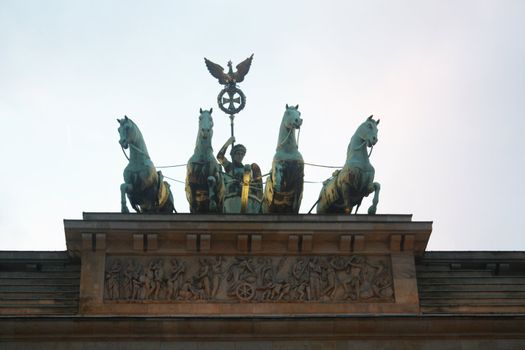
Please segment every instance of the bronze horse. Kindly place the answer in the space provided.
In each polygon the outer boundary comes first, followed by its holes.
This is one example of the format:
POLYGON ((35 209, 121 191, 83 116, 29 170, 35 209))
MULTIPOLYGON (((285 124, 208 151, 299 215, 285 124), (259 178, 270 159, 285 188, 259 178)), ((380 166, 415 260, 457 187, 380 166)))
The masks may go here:
POLYGON ((276 151, 272 164, 272 170, 267 180, 264 192, 264 196, 262 206, 262 213, 298 213, 301 204, 304 181, 304 162, 301 154, 298 150, 298 147, 295 135, 295 130, 300 128, 302 124, 301 114, 298 110, 298 105, 294 107, 286 105, 286 109, 281 123, 276 151))
POLYGON ((155 166, 151 160, 143 137, 138 127, 132 120, 125 116, 124 119, 117 119, 120 125, 118 129, 120 137, 119 142, 123 150, 130 147, 130 153, 129 162, 123 173, 124 181, 120 188, 121 192, 121 213, 129 213, 126 203, 126 193, 133 209, 139 213, 170 213, 175 212, 173 198, 169 184, 163 180, 163 176, 161 172, 157 172, 155 166))
POLYGON ((222 176, 219 165, 214 155, 211 143, 213 134, 213 120, 211 116, 212 108, 209 111, 200 109, 199 124, 198 134, 194 153, 189 160, 187 166, 186 183, 185 187, 187 199, 190 205, 190 213, 221 213, 223 210, 223 206, 225 190, 222 176))
POLYGON ((372 148, 377 142, 377 136, 379 120, 375 121, 371 115, 365 122, 360 125, 355 133, 352 137, 347 150, 347 156, 345 164, 343 168, 334 172, 331 178, 325 181, 322 188, 317 205, 317 214, 334 213, 341 213, 350 214, 354 206, 356 206, 356 213, 364 197, 374 192, 373 204, 368 208, 368 214, 372 215, 376 213, 380 188, 380 183, 374 182, 375 170, 369 160, 368 147, 372 148))

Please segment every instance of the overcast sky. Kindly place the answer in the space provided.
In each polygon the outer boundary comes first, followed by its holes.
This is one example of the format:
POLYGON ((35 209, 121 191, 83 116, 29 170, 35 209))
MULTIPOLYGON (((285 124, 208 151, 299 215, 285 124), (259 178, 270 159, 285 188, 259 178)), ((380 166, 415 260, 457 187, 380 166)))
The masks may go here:
MULTIPOLYGON (((278 129, 286 104, 299 104, 303 119, 299 148, 306 162, 343 166, 348 143, 357 126, 371 114, 380 119, 378 142, 370 159, 376 170, 376 179, 382 186, 377 214, 413 214, 416 221, 434 221, 434 228, 429 246, 430 250, 525 250, 525 234, 522 221, 525 196, 524 139, 525 125, 525 1, 139 1, 0 1, 0 170, 0 250, 64 250, 63 219, 81 218, 82 212, 115 212, 120 210, 120 186, 126 161, 119 146, 116 119, 128 114, 141 129, 155 165, 184 164, 194 151, 199 108, 214 108, 214 148, 216 153, 229 136, 229 119, 216 106, 216 97, 222 86, 206 71, 203 56, 224 66, 230 58, 235 64, 255 53, 251 70, 240 86, 248 98, 246 108, 236 118, 235 135, 247 148, 246 162, 257 162, 265 173, 269 170, 277 141, 278 129)), ((306 184, 301 212, 307 212, 319 195, 321 184, 306 184)), ((178 212, 189 212, 183 185, 171 183, 178 212)), ((332 175, 330 169, 306 167, 304 180, 321 181, 332 175)), ((165 175, 184 181, 185 168, 165 169, 165 175)), ((371 204, 371 197, 365 199, 361 213, 371 204)))

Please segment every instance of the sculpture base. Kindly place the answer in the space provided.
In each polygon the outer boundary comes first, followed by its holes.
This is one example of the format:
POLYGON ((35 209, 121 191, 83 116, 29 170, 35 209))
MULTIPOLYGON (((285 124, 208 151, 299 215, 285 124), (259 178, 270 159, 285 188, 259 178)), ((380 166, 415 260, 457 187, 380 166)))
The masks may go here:
POLYGON ((227 316, 310 316, 314 315, 333 316, 357 314, 419 314, 419 304, 414 261, 414 257, 423 253, 431 233, 431 222, 413 222, 410 215, 360 215, 354 216, 332 215, 151 215, 96 213, 85 213, 83 220, 64 220, 68 253, 81 257, 81 275, 79 308, 82 315, 227 316))

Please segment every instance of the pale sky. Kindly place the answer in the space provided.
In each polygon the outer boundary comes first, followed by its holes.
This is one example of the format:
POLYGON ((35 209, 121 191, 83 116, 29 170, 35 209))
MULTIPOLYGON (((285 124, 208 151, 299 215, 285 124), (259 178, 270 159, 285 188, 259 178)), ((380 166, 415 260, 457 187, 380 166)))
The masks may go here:
MULTIPOLYGON (((371 114, 380 119, 378 141, 371 158, 381 190, 377 214, 414 214, 413 220, 435 222, 428 250, 525 250, 525 234, 523 229, 525 101, 525 1, 144 1, 0 1, 0 113, 1 131, 0 250, 65 250, 63 219, 79 219, 83 212, 115 212, 120 210, 120 186, 126 161, 119 146, 116 119, 128 114, 141 128, 153 162, 158 166, 185 163, 194 150, 199 108, 214 108, 214 149, 216 153, 229 136, 229 119, 215 104, 221 85, 205 70, 204 56, 224 66, 230 58, 235 64, 255 53, 251 70, 240 86, 248 98, 246 108, 236 118, 235 135, 248 149, 245 161, 259 163, 264 174, 270 169, 285 104, 298 104, 304 120, 298 147, 306 162, 343 166, 347 145, 357 126, 371 114)), ((306 183, 301 212, 306 213, 316 200, 322 185, 306 183)), ((171 183, 177 211, 189 212, 182 184, 171 183)), ((305 167, 305 181, 323 181, 333 170, 305 167)), ((165 175, 184 181, 185 168, 165 169, 165 175)), ((372 196, 365 199, 359 213, 365 213, 372 196)))

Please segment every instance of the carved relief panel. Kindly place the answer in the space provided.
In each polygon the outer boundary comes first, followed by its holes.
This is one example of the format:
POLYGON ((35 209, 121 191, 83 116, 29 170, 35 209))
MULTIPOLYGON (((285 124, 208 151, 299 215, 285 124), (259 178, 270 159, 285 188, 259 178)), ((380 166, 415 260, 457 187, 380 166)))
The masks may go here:
POLYGON ((106 260, 104 298, 106 302, 116 301, 125 302, 222 302, 230 303, 247 302, 253 303, 304 302, 330 303, 337 302, 392 302, 394 298, 392 271, 389 257, 351 255, 344 256, 216 256, 149 257, 127 256, 108 256, 106 260))

